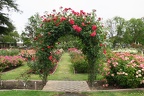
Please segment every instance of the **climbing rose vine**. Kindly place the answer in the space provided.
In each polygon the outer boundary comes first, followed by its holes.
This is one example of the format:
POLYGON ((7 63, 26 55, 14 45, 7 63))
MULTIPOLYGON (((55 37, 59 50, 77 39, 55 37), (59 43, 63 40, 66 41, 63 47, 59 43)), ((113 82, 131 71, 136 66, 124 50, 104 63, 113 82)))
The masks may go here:
POLYGON ((53 66, 52 62, 51 61, 53 57, 51 53, 55 47, 55 45, 59 38, 66 35, 73 35, 80 38, 82 41, 83 46, 82 51, 86 56, 90 67, 89 68, 89 75, 88 79, 90 83, 91 86, 93 82, 96 78, 96 75, 97 61, 101 56, 103 52, 106 53, 104 48, 105 46, 100 46, 100 44, 102 45, 104 42, 105 37, 106 39, 106 35, 103 29, 103 26, 100 20, 102 19, 98 17, 96 17, 96 10, 94 10, 90 13, 85 12, 82 10, 79 11, 81 12, 77 12, 70 8, 66 8, 60 7, 60 11, 55 10, 55 9, 50 13, 46 12, 45 15, 41 16, 42 22, 42 23, 40 26, 39 31, 36 32, 36 36, 34 40, 35 42, 35 46, 37 51, 36 55, 37 57, 36 63, 37 69, 44 82, 46 83, 47 79, 48 74, 49 76, 49 71, 53 66))

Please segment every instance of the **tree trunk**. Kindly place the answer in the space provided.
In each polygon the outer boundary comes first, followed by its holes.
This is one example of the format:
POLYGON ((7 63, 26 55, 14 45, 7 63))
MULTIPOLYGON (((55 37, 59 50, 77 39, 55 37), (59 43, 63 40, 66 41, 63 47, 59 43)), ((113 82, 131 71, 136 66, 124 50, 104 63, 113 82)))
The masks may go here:
POLYGON ((42 81, 43 85, 46 85, 48 78, 47 80, 48 74, 48 72, 46 70, 43 74, 42 81))
POLYGON ((93 87, 95 79, 96 79, 96 66, 95 61, 96 60, 92 59, 88 61, 89 65, 89 70, 88 81, 91 88, 93 87))

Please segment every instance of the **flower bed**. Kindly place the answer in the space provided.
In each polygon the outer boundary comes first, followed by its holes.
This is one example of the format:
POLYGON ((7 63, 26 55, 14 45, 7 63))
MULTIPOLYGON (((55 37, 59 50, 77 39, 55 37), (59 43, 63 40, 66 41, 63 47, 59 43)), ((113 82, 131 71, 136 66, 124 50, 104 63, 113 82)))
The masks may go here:
POLYGON ((14 56, 19 54, 20 53, 19 49, 0 49, 0 56, 14 56))
POLYGON ((132 54, 126 52, 124 53, 114 53, 109 57, 107 59, 107 67, 105 68, 106 74, 107 83, 111 85, 118 86, 126 88, 136 88, 142 86, 144 86, 144 57, 138 55, 132 54))
POLYGON ((74 48, 70 48, 69 50, 71 58, 72 66, 74 69, 75 73, 87 73, 88 71, 88 62, 86 61, 84 56, 81 52, 81 51, 74 48))
MULTIPOLYGON (((50 74, 54 74, 52 73, 56 70, 58 62, 59 61, 61 56, 62 56, 63 50, 62 49, 59 49, 55 50, 51 52, 51 56, 49 56, 49 58, 53 64, 53 66, 51 70, 50 69, 50 74)), ((35 56, 33 57, 32 55, 28 55, 28 57, 26 57, 26 58, 28 62, 28 66, 30 67, 30 71, 29 69, 27 73, 30 73, 37 74, 36 70, 37 72, 37 69, 35 65, 38 64, 34 61, 36 60, 35 56)), ((41 70, 41 72, 42 72, 42 71, 41 70)))
POLYGON ((113 50, 113 52, 126 52, 134 54, 137 54, 138 52, 138 50, 134 48, 123 48, 121 49, 113 50))
POLYGON ((0 56, 0 71, 6 71, 4 70, 9 69, 20 66, 24 63, 25 59, 20 56, 0 56))

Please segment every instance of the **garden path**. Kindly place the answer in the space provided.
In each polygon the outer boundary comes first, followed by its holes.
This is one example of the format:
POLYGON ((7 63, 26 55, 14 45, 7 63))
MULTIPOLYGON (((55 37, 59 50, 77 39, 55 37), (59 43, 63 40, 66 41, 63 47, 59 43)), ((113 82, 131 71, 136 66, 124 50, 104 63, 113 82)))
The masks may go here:
POLYGON ((53 74, 58 76, 58 78, 62 78, 62 80, 71 80, 71 78, 70 78, 73 73, 70 67, 72 66, 72 62, 71 64, 70 59, 69 53, 64 53, 61 58, 58 64, 58 66, 56 72, 53 74))
POLYGON ((70 61, 70 57, 69 53, 64 53, 62 56, 57 68, 58 68, 54 74, 54 75, 59 76, 56 78, 61 78, 61 81, 55 80, 49 80, 45 86, 44 85, 43 91, 54 91, 69 92, 81 92, 90 91, 90 87, 89 89, 88 85, 86 81, 72 81, 71 78, 74 74, 70 67, 72 66, 72 63, 70 61))

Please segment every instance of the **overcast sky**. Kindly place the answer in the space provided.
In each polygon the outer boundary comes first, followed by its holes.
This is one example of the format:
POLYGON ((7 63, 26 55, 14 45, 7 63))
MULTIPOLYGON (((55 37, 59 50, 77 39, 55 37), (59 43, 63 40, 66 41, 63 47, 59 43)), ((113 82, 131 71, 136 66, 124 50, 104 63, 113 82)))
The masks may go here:
POLYGON ((28 21, 28 18, 32 16, 33 15, 38 12, 39 13, 42 15, 45 11, 51 12, 54 9, 58 10, 60 6, 63 6, 65 8, 69 8, 69 7, 75 10, 76 11, 83 10, 86 12, 90 12, 93 10, 91 9, 96 9, 97 11, 96 13, 98 17, 100 17, 104 19, 102 20, 110 19, 116 16, 119 16, 128 20, 128 19, 135 18, 139 18, 144 17, 144 0, 16 0, 16 2, 19 6, 17 7, 24 12, 21 14, 13 12, 10 12, 10 17, 15 25, 18 32, 21 33, 28 21))

